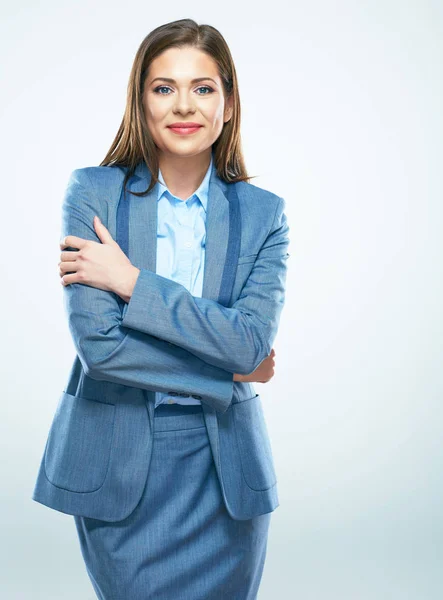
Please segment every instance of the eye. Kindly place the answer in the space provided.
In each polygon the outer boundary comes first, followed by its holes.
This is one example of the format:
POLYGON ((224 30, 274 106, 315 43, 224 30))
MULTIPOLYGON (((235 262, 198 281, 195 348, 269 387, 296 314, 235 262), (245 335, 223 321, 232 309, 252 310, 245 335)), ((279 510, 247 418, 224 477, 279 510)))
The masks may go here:
MULTIPOLYGON (((160 93, 159 90, 162 89, 171 89, 167 86, 159 86, 157 87, 153 90, 155 94, 156 93, 160 93)), ((159 94, 162 95, 170 95, 168 94, 159 94)))
POLYGON ((197 89, 202 90, 200 89, 205 89, 209 90, 208 94, 197 94, 200 95, 207 95, 215 91, 209 86, 201 86, 197 89))

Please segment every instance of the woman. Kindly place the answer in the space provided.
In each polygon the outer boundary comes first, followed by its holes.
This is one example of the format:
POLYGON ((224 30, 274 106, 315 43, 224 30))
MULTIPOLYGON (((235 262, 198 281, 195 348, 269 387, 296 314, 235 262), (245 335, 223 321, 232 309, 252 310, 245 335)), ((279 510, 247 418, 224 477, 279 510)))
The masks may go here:
POLYGON ((288 233, 283 199, 248 183, 240 147, 240 107, 235 69, 226 42, 215 28, 186 19, 155 28, 143 41, 132 65, 125 116, 110 151, 100 166, 73 171, 63 203, 63 234, 59 272, 63 286, 69 323, 77 353, 66 390, 62 392, 42 460, 33 499, 74 517, 85 564, 98 598, 109 600, 251 600, 256 597, 263 571, 271 512, 279 505, 272 455, 260 401, 251 383, 268 381, 273 376, 274 354, 272 347, 284 302, 288 233))

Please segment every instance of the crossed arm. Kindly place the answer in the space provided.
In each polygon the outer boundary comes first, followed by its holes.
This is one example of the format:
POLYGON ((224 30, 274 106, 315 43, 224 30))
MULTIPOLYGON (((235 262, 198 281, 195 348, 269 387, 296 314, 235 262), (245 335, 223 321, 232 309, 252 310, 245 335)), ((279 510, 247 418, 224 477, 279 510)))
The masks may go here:
POLYGON ((229 307, 225 307, 217 302, 206 298, 194 297, 183 285, 145 269, 140 271, 128 304, 124 306, 122 325, 129 328, 162 338, 189 351, 209 364, 225 370, 241 374, 251 373, 270 353, 277 331, 285 294, 286 267, 289 229, 284 211, 285 201, 280 197, 269 234, 259 253, 239 298, 229 307))
MULTIPOLYGON (((72 283, 64 289, 65 304, 71 333, 78 354, 86 374, 92 378, 162 392, 174 390, 200 395, 202 400, 223 413, 231 403, 233 388, 233 373, 251 373, 269 355, 276 332, 284 298, 284 286, 286 273, 287 225, 284 213, 284 200, 280 199, 271 230, 238 300, 230 309, 207 299, 193 297, 184 286, 146 270, 141 270, 129 302, 122 313, 117 296, 113 293, 78 283, 72 283)), ((76 169, 71 175, 65 195, 62 211, 62 236, 73 235, 100 242, 93 226, 93 219, 96 214, 106 223, 105 208, 96 197, 85 169, 76 169)))

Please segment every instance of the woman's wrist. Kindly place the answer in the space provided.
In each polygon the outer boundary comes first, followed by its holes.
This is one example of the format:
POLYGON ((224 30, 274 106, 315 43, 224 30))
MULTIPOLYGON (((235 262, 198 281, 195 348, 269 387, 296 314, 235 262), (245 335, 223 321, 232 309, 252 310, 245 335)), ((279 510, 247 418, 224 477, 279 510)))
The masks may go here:
POLYGON ((245 376, 240 374, 235 373, 233 379, 233 381, 238 381, 243 382, 245 380, 245 376))

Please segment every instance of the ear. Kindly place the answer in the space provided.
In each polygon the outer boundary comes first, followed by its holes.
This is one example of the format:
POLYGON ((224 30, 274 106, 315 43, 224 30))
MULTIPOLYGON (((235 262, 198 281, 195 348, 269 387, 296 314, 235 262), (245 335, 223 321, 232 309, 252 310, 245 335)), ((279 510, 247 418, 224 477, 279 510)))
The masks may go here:
POLYGON ((233 110, 233 105, 234 101, 232 93, 226 100, 224 112, 224 123, 226 123, 232 118, 233 110))

